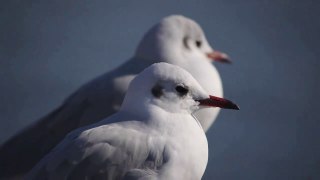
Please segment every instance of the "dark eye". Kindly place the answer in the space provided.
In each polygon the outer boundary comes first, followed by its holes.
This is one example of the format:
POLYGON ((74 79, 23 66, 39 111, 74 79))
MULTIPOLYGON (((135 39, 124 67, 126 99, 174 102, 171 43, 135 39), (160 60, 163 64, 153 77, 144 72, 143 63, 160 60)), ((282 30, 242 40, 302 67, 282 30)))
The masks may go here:
POLYGON ((189 90, 187 89, 189 88, 179 85, 178 86, 177 85, 175 89, 181 97, 182 96, 183 96, 187 94, 189 90))
POLYGON ((202 44, 202 42, 201 41, 197 41, 195 42, 197 47, 200 48, 202 44))

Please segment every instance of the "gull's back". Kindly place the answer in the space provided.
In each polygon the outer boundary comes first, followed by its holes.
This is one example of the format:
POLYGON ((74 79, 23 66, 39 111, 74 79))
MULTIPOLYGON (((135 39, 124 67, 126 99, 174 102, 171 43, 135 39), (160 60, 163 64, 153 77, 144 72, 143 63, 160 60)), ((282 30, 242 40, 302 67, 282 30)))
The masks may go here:
MULTIPOLYGON (((159 154, 157 153, 152 153, 148 147, 148 136, 145 135, 148 129, 142 121, 128 120, 123 119, 123 122, 121 122, 105 125, 96 124, 76 130, 71 133, 48 155, 32 170, 27 179, 77 179, 122 179, 126 176, 131 177, 152 176, 156 174, 154 170, 162 165, 162 156, 154 157, 152 154, 159 154), (153 158, 157 158, 157 160, 150 162, 153 158)), ((118 119, 125 118, 124 115, 116 114, 106 121, 112 121, 112 118, 118 119)))

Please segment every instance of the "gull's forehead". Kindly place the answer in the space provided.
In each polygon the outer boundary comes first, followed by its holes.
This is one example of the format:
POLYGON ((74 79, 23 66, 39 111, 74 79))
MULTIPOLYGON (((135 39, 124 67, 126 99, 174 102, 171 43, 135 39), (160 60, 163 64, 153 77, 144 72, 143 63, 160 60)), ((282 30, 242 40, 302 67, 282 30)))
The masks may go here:
POLYGON ((206 42, 206 38, 204 33, 200 26, 193 20, 183 16, 179 15, 172 15, 163 19, 158 23, 151 28, 143 37, 138 46, 135 53, 135 56, 155 62, 156 59, 163 61, 171 63, 175 63, 180 60, 181 53, 179 52, 184 52, 185 48, 181 48, 186 39, 190 39, 196 41, 200 40, 206 42))
POLYGON ((199 24, 198 24, 193 20, 188 18, 181 15, 174 15, 167 17, 162 20, 162 26, 167 27, 166 30, 171 31, 171 30, 182 31, 182 33, 190 34, 199 35, 199 36, 203 34, 203 32, 199 24))

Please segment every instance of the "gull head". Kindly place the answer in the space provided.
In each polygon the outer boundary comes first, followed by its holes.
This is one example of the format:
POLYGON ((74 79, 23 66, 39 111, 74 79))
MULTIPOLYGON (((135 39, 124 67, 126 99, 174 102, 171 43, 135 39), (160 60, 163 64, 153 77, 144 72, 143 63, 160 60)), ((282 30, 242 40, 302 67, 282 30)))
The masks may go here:
POLYGON ((239 109, 237 105, 228 100, 210 95, 206 92, 192 76, 192 75, 185 70, 175 65, 161 62, 163 63, 155 63, 144 70, 133 79, 130 85, 121 108, 124 111, 129 111, 132 113, 148 113, 149 110, 156 109, 171 113, 187 113, 191 114, 201 108, 216 107, 230 109, 239 109))
POLYGON ((210 62, 211 60, 226 63, 230 63, 228 55, 224 53, 214 50, 212 48, 208 42, 202 29, 195 21, 186 17, 179 15, 172 15, 163 19, 157 24, 150 29, 145 35, 141 41, 136 51, 135 56, 143 59, 152 61, 159 60, 173 64, 175 64, 183 67, 183 65, 192 63, 192 61, 204 60, 210 62))

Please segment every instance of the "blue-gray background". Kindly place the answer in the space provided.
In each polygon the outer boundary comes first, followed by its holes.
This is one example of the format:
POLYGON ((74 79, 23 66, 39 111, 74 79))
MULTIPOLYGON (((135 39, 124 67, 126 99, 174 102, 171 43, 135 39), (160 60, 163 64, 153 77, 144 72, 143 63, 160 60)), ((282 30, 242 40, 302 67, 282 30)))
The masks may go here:
POLYGON ((279 0, 249 1, 228 1, 224 0, 206 1, 135 1, 99 1, 80 0, 60 1, 38 0, 9 0, 0 2, 0 143, 23 127, 46 114, 61 103, 65 97, 75 90, 82 84, 102 73, 114 68, 132 56, 136 46, 145 31, 162 18, 171 14, 182 14, 196 20, 203 27, 209 41, 214 48, 227 52, 233 58, 233 65, 217 65, 222 77, 226 97, 235 101, 240 105, 241 111, 222 110, 216 122, 207 135, 210 148, 210 158, 204 179, 237 180, 277 179, 306 180, 320 179, 320 131, 319 100, 320 52, 319 48, 320 34, 320 5, 318 1, 279 0))

